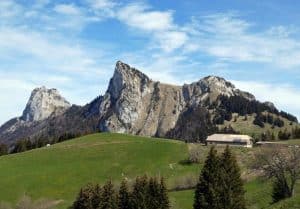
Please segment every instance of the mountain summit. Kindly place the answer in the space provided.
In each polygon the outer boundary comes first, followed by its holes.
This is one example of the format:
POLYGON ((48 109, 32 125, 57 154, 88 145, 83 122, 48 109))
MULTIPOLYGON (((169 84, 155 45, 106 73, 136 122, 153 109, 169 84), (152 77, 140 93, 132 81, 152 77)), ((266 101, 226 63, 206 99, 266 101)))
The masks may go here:
POLYGON ((42 139, 55 140, 67 135, 80 135, 99 131, 125 133, 148 136, 166 137, 190 141, 200 141, 205 139, 207 135, 222 130, 229 124, 232 132, 232 124, 238 131, 251 130, 256 130, 256 133, 265 133, 264 123, 268 123, 278 131, 293 123, 297 125, 297 118, 287 113, 278 111, 272 103, 268 102, 262 103, 256 100, 252 94, 239 90, 231 83, 220 77, 214 76, 209 76, 190 84, 186 84, 182 86, 166 84, 151 80, 148 76, 127 64, 118 61, 106 92, 103 96, 99 96, 85 106, 72 106, 60 95, 56 89, 47 89, 43 87, 34 89, 21 117, 12 119, 0 127, 0 142, 12 144, 17 140, 27 138, 34 140, 42 139), (247 129, 239 127, 244 123, 247 129))
POLYGON ((37 88, 32 91, 30 98, 28 102, 21 118, 23 120, 27 122, 39 121, 48 118, 51 114, 55 113, 56 115, 60 114, 70 107, 70 103, 63 98, 56 89, 47 89, 43 86, 44 87, 37 88))

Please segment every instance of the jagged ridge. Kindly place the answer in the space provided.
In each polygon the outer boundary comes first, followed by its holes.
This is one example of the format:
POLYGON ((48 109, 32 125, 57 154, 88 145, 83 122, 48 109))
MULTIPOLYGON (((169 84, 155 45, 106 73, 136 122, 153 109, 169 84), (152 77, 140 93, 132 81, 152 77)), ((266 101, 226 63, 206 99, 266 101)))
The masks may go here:
MULTIPOLYGON (((29 137, 33 139, 40 138, 47 138, 54 139, 65 133, 74 133, 82 134, 103 131, 126 133, 148 136, 169 137, 193 141, 202 139, 208 134, 217 130, 213 121, 212 114, 219 113, 219 105, 222 105, 221 98, 243 98, 243 102, 256 104, 255 98, 252 94, 239 90, 231 83, 222 78, 215 76, 208 76, 196 82, 180 86, 165 84, 156 81, 152 81, 148 76, 124 63, 117 61, 114 74, 110 81, 106 93, 85 106, 72 106, 62 97, 58 93, 55 89, 48 90, 44 88, 35 89, 32 94, 22 116, 12 120, 3 125, 0 129, 0 142, 11 143, 17 140, 29 137)), ((271 107, 277 109, 270 103, 264 104, 257 102, 265 107, 269 106, 268 111, 271 107)))

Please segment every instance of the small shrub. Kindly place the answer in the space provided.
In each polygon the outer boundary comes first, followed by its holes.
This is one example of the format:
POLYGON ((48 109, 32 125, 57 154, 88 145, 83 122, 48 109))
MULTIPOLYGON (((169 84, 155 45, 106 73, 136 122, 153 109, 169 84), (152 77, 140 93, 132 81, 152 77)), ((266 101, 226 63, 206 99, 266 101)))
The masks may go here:
POLYGON ((203 162, 204 157, 205 159, 205 154, 203 152, 199 147, 200 146, 194 146, 190 148, 189 153, 188 162, 191 163, 199 163, 203 162))

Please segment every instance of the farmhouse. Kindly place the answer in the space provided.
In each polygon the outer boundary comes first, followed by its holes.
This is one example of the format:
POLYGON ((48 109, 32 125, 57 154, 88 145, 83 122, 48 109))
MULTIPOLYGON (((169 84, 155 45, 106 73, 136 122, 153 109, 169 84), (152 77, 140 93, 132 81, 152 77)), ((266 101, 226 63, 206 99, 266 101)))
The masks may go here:
POLYGON ((252 139, 250 136, 246 135, 242 135, 224 134, 214 134, 210 136, 209 135, 206 141, 206 144, 209 145, 226 145, 239 146, 251 148, 253 145, 252 139))

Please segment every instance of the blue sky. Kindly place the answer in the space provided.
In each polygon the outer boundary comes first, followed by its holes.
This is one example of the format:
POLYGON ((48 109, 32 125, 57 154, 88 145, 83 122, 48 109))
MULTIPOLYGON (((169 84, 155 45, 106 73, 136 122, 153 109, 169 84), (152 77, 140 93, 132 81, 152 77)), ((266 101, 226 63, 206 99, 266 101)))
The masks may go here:
POLYGON ((141 70, 155 80, 177 84, 189 83, 208 75, 219 75, 233 82, 237 87, 252 93, 260 100, 274 102, 277 107, 292 113, 300 118, 300 12, 300 2, 289 0, 266 0, 262 1, 244 0, 221 1, 201 0, 174 1, 170 0, 134 1, 102 0, 79 0, 75 1, 57 0, 0 0, 0 124, 13 117, 21 115, 32 89, 43 85, 49 88, 57 88, 66 99, 75 104, 86 104, 98 95, 103 94, 113 73, 116 61, 121 60, 141 70))

